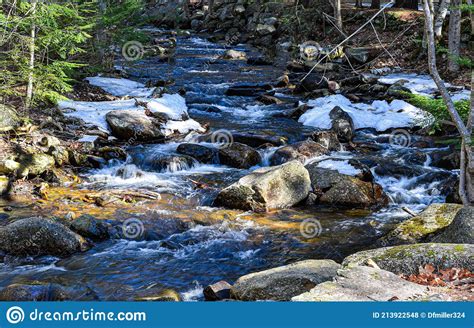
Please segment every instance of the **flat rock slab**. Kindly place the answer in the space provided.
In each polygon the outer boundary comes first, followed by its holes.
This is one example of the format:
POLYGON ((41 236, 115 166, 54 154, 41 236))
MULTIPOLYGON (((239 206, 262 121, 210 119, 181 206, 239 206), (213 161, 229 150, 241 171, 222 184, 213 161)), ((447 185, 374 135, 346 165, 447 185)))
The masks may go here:
POLYGON ((330 280, 336 275, 340 265, 331 260, 307 260, 280 267, 246 275, 238 279, 231 290, 231 296, 235 299, 245 301, 267 300, 282 301, 288 301, 293 297, 309 290, 322 282, 330 280))
POLYGON ((427 243, 421 244, 405 245, 381 248, 359 252, 345 258, 343 262, 343 267, 349 267, 363 265, 371 258, 380 268, 398 274, 418 274, 419 267, 423 267, 427 264, 433 265, 437 269, 464 268, 474 272, 474 245, 470 244, 450 244, 427 243))
POLYGON ((429 295, 427 287, 407 281, 390 272, 383 270, 365 266, 356 266, 356 267, 339 270, 337 275, 334 280, 322 283, 318 285, 310 291, 292 298, 292 301, 378 301, 401 300, 418 300, 429 295))

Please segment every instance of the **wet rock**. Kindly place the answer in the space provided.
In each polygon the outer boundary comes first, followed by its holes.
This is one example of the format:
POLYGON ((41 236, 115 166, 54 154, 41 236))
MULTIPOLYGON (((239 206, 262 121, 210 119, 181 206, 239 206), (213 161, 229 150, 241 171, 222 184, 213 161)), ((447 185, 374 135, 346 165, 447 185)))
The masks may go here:
POLYGON ((239 143, 235 142, 226 147, 219 148, 218 156, 220 164, 242 169, 247 169, 260 163, 262 159, 260 155, 256 150, 249 146, 239 143))
POLYGON ((454 218, 462 206, 457 204, 432 204, 421 213, 418 215, 401 223, 392 231, 377 241, 376 245, 383 246, 390 246, 406 244, 414 244, 426 241, 434 234, 442 230, 451 224, 454 218))
POLYGON ((342 146, 338 139, 337 134, 333 131, 316 131, 311 134, 311 139, 323 147, 331 151, 340 151, 342 148, 342 146))
POLYGON ((0 292, 0 301, 20 302, 41 301, 92 301, 98 299, 97 295, 89 288, 81 287, 69 288, 71 287, 65 287, 58 284, 13 284, 3 288, 0 292))
POLYGON ((18 175, 22 177, 31 176, 38 176, 55 166, 55 159, 51 156, 46 154, 38 153, 33 154, 28 154, 20 156, 18 160, 20 163, 20 167, 18 171, 18 175))
POLYGON ((474 207, 470 206, 471 207, 464 207, 459 210, 450 224, 443 230, 431 238, 431 242, 439 242, 467 244, 474 244, 474 207))
POLYGON ((163 139, 164 136, 161 130, 161 122, 157 119, 147 116, 144 112, 136 110, 120 110, 107 113, 106 118, 107 122, 112 130, 112 134, 116 137, 123 140, 128 140, 132 139, 138 141, 151 141, 159 139, 163 139))
POLYGON ((182 301, 182 297, 179 293, 175 291, 170 289, 166 289, 158 293, 152 289, 150 290, 146 290, 140 293, 135 297, 135 301, 142 301, 165 302, 178 302, 182 301))
POLYGON ((337 171, 318 167, 318 163, 309 163, 306 167, 310 175, 313 190, 321 193, 318 203, 334 206, 339 206, 353 208, 377 208, 388 204, 388 198, 381 186, 375 183, 364 181, 356 177, 340 173, 337 171))
POLYGON ((381 49, 378 47, 346 47, 344 50, 345 54, 348 58, 350 61, 361 64, 365 64, 376 56, 380 54, 381 49))
POLYGON ((223 56, 222 57, 223 59, 234 60, 244 60, 248 57, 246 57, 246 53, 242 51, 233 50, 231 49, 232 50, 227 50, 223 56))
POLYGON ((328 79, 318 74, 312 74, 314 73, 310 74, 302 80, 296 91, 299 92, 309 92, 320 89, 327 89, 328 87, 328 79))
POLYGON ((330 280, 336 275, 340 265, 331 260, 307 260, 285 266, 246 275, 238 279, 231 290, 231 296, 235 299, 245 301, 269 300, 280 301, 289 301, 293 297, 309 290, 320 283, 330 280))
POLYGON ((311 188, 309 174, 302 164, 296 161, 293 161, 279 166, 259 169, 242 178, 237 182, 221 191, 218 195, 214 202, 214 206, 219 206, 237 209, 257 211, 264 211, 290 207, 300 202, 306 198, 309 193, 311 188))
POLYGON ((161 172, 173 172, 180 171, 191 168, 195 164, 195 160, 193 157, 185 155, 166 155, 168 156, 163 156, 156 158, 146 159, 140 164, 145 167, 150 168, 156 171, 161 172))
POLYGON ((427 287, 407 281, 390 272, 366 266, 357 266, 352 268, 347 268, 339 270, 337 275, 333 281, 324 282, 318 285, 310 291, 292 298, 292 301, 314 302, 317 301, 390 301, 395 299, 400 301, 417 299, 429 296, 427 287))
POLYGON ((230 298, 230 293, 232 286, 228 283, 225 281, 221 281, 206 287, 203 292, 204 296, 207 301, 218 301, 228 299, 230 298))
POLYGON ((271 60, 263 56, 259 56, 257 57, 251 57, 247 59, 247 64, 250 65, 264 66, 265 65, 271 65, 273 64, 271 60))
POLYGON ((300 142, 291 145, 285 146, 279 149, 271 156, 270 161, 270 165, 279 165, 293 160, 297 160, 303 163, 307 160, 313 157, 324 155, 329 153, 328 149, 325 148, 318 143, 311 140, 308 140, 300 142))
POLYGON ((5 132, 13 130, 21 124, 21 120, 18 115, 14 108, 6 105, 0 104, 0 132, 5 132))
POLYGON ((386 92, 387 97, 388 96, 395 97, 402 97, 407 93, 411 93, 411 90, 403 86, 403 84, 397 82, 389 87, 386 92))
POLYGON ((431 243, 425 243, 421 244, 405 245, 381 248, 359 252, 352 255, 344 259, 343 266, 348 267, 363 265, 371 258, 381 269, 389 271, 396 274, 403 274, 407 275, 419 273, 419 268, 428 264, 432 265, 439 270, 443 269, 458 268, 463 268, 474 271, 474 245, 470 244, 453 244, 431 243))
POLYGON ((60 256, 67 256, 77 252, 87 250, 88 246, 86 241, 80 236, 61 224, 48 219, 40 218, 29 218, 16 221, 0 229, 0 249, 10 255, 25 256, 47 255, 60 256))
POLYGON ((304 104, 297 107, 289 109, 285 111, 281 114, 282 117, 286 117, 291 118, 295 120, 298 120, 303 114, 307 112, 310 108, 307 104, 304 104))
POLYGON ((382 176, 391 176, 399 179, 403 177, 409 177, 420 176, 428 172, 425 168, 418 166, 409 166, 405 164, 398 164, 391 161, 379 161, 379 164, 375 167, 374 171, 377 175, 382 176))
POLYGON ((349 142, 352 140, 354 133, 354 124, 352 119, 349 114, 346 113, 343 109, 337 106, 332 109, 329 115, 332 122, 332 130, 337 133, 338 139, 342 142, 349 142))
POLYGON ((218 150, 214 148, 207 147, 197 144, 188 143, 184 143, 179 145, 177 149, 177 153, 184 155, 189 156, 197 160, 202 163, 208 163, 208 164, 217 162, 217 156, 218 150))
POLYGON ((255 148, 260 147, 266 144, 271 144, 274 146, 281 146, 287 144, 287 138, 275 135, 271 135, 260 132, 245 132, 241 133, 233 133, 232 137, 235 142, 241 143, 255 148))
POLYGON ((283 88, 286 87, 290 84, 290 80, 288 75, 282 75, 284 76, 279 77, 276 84, 275 83, 275 87, 279 88, 283 88))
POLYGON ((454 147, 451 147, 447 150, 441 150, 431 151, 429 154, 431 160, 430 165, 448 170, 454 170, 460 168, 460 152, 455 150, 454 147))
POLYGON ((70 228, 74 231, 80 235, 84 237, 89 238, 95 241, 101 241, 105 240, 109 238, 109 234, 107 225, 103 222, 90 215, 86 214, 74 219, 71 223, 70 228))
POLYGON ((261 95, 261 96, 257 98, 257 100, 266 105, 277 104, 282 104, 283 102, 281 100, 276 97, 268 95, 261 95))

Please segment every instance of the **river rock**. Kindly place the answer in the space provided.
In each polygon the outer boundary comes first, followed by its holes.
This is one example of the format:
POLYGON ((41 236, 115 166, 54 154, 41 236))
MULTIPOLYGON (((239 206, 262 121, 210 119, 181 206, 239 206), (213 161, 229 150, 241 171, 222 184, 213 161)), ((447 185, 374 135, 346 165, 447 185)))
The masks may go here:
POLYGON ((6 132, 14 129, 20 125, 21 121, 17 113, 14 109, 14 108, 6 105, 0 104, 0 133, 2 132, 6 132))
POLYGON ((95 241, 100 241, 105 240, 109 238, 109 234, 107 225, 103 222, 90 215, 86 214, 74 219, 71 223, 70 228, 77 233, 84 237, 89 238, 95 241))
POLYGON ((266 24, 258 24, 256 28, 256 31, 260 36, 264 36, 272 34, 276 32, 276 28, 272 25, 266 24))
POLYGON ((92 301, 98 299, 97 295, 89 288, 79 287, 70 288, 56 284, 46 284, 38 283, 36 284, 13 284, 3 288, 0 292, 0 301, 20 302, 53 301, 92 301))
POLYGON ((153 289, 149 289, 151 290, 146 290, 139 293, 135 297, 135 301, 142 301, 165 302, 178 302, 182 301, 182 297, 179 293, 175 291, 170 289, 166 289, 159 292, 157 292, 153 289))
POLYGON ((257 132, 251 132, 233 133, 232 137, 235 142, 242 143, 252 147, 260 147, 267 144, 271 144, 274 146, 281 146, 285 145, 288 141, 286 137, 275 135, 271 135, 255 131, 257 132))
POLYGON ((426 241, 434 234, 442 230, 451 224, 457 213, 462 207, 462 205, 454 204, 432 204, 421 213, 415 217, 409 219, 401 223, 392 231, 385 236, 379 239, 376 244, 382 246, 389 246, 407 244, 414 244, 426 241))
POLYGON ((0 174, 5 174, 7 175, 12 173, 20 169, 21 164, 13 160, 5 159, 7 160, 0 161, 0 174))
POLYGON ((349 114, 344 111, 343 109, 336 105, 331 111, 329 115, 332 122, 332 130, 337 134, 338 138, 341 142, 349 142, 352 140, 354 133, 354 124, 352 119, 349 114))
POLYGON ((312 186, 314 191, 321 194, 318 200, 319 203, 334 206, 339 206, 353 208, 377 208, 388 204, 388 198, 381 186, 375 183, 364 181, 356 177, 340 173, 337 171, 318 167, 318 163, 309 163, 306 167, 310 175, 312 186))
POLYGON ((220 281, 216 283, 206 287, 203 292, 204 296, 207 301, 218 301, 228 299, 230 298, 230 293, 232 286, 228 283, 225 281, 220 281))
POLYGON ((84 238, 69 229, 63 225, 50 219, 38 218, 28 218, 16 221, 0 229, 0 249, 6 253, 11 255, 24 256, 49 255, 58 256, 67 256, 77 252, 87 250, 88 245, 84 238))
POLYGON ((321 283, 309 291, 300 295, 293 297, 291 301, 302 301, 306 302, 325 301, 389 301, 396 299, 401 301, 406 300, 413 300, 428 296, 428 289, 424 286, 404 280, 395 274, 387 271, 365 266, 357 266, 352 268, 347 268, 339 270, 337 275, 334 280, 321 283))
POLYGON ((116 137, 123 140, 128 140, 133 139, 137 141, 151 141, 159 139, 163 139, 164 135, 161 129, 161 124, 160 120, 147 116, 144 111, 132 110, 117 110, 115 111, 111 111, 106 114, 106 119, 112 131, 112 134, 116 137))
POLYGON ((307 76, 302 80, 300 84, 296 90, 298 92, 311 92, 315 90, 323 89, 327 89, 328 87, 328 79, 318 74, 314 74, 312 73, 307 76))
POLYGON ((339 151, 343 148, 342 147, 341 143, 339 142, 337 134, 333 131, 316 131, 311 134, 311 139, 323 147, 331 151, 339 151))
POLYGON ((258 151, 249 146, 239 143, 235 142, 226 147, 219 148, 218 156, 220 164, 241 169, 247 169, 260 163, 262 159, 258 151))
POLYGON ((307 160, 313 157, 324 155, 329 153, 328 149, 323 147, 318 143, 311 140, 308 140, 300 142, 291 145, 285 146, 277 150, 270 158, 270 165, 279 165, 293 160, 297 160, 303 163, 307 160))
POLYGON ((431 238, 431 241, 440 242, 453 243, 457 243, 474 244, 474 207, 470 206, 471 207, 464 207, 459 210, 454 218, 448 227, 437 234, 431 238))
POLYGON ((331 260, 307 260, 288 265, 255 273, 249 274, 239 278, 231 289, 231 294, 232 298, 243 301, 271 300, 278 301, 289 301, 293 297, 309 290, 320 283, 333 279, 336 275, 340 265, 331 260))
POLYGON ((188 143, 184 143, 179 145, 177 149, 177 153, 184 155, 189 156, 193 158, 202 163, 206 163, 208 164, 217 162, 217 157, 218 151, 217 149, 204 146, 197 144, 188 143))
POLYGON ((290 207, 304 200, 309 194, 311 187, 310 178, 308 172, 300 162, 293 161, 282 165, 274 167, 262 168, 254 171, 250 174, 242 178, 237 182, 221 191, 218 195, 214 202, 214 206, 219 206, 243 210, 264 211, 290 207))
POLYGON ((9 178, 5 176, 0 175, 0 196, 1 196, 8 192, 9 186, 9 178))
POLYGON ((353 266, 364 265, 370 259, 374 261, 381 269, 389 271, 396 274, 403 274, 407 275, 414 274, 418 274, 419 268, 429 264, 438 269, 463 268, 474 271, 474 245, 470 244, 453 244, 431 243, 424 243, 422 244, 402 245, 398 246, 379 248, 371 250, 363 251, 353 254, 344 259, 343 266, 353 266))

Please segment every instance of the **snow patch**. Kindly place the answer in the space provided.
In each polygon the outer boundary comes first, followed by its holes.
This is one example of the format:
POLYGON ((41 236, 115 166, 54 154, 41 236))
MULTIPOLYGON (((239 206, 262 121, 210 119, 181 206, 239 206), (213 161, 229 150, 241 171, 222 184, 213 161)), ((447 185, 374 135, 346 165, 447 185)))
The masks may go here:
POLYGON ((419 125, 424 126, 431 124, 434 121, 432 115, 402 100, 393 100, 390 104, 386 101, 375 101, 371 104, 359 103, 353 103, 347 98, 341 95, 333 95, 312 100, 307 103, 312 108, 300 117, 299 122, 305 125, 323 129, 330 129, 332 124, 329 114, 335 106, 339 106, 350 115, 354 123, 355 129, 374 128, 378 131, 385 131, 392 128, 407 128, 419 125))
POLYGON ((153 99, 147 104, 147 108, 154 113, 160 113, 166 115, 169 119, 174 120, 182 120, 183 116, 187 116, 187 107, 186 102, 184 98, 178 94, 163 94, 162 98, 153 99))
POLYGON ((112 95, 120 97, 126 96, 135 97, 149 97, 154 93, 155 88, 147 88, 144 84, 130 80, 121 78, 109 78, 97 76, 98 77, 89 77, 85 79, 92 85, 96 86, 101 88, 112 95))
POLYGON ((336 170, 340 173, 343 174, 348 175, 355 176, 362 173, 362 171, 356 168, 349 163, 349 161, 329 160, 325 160, 318 163, 318 167, 327 169, 336 170))

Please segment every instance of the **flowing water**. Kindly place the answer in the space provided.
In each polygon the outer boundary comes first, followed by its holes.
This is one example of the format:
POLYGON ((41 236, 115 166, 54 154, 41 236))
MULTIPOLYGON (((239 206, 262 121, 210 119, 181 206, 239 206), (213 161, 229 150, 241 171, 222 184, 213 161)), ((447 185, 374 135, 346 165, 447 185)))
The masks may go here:
MULTIPOLYGON (((131 299, 139 291, 152 286, 157 289, 172 288, 182 293, 186 300, 202 300, 202 288, 223 279, 231 283, 244 274, 282 265, 303 259, 330 258, 340 261, 343 257, 358 250, 367 248, 394 224, 408 216, 400 209, 404 206, 418 212, 431 203, 445 201, 440 191, 442 181, 454 173, 429 166, 429 155, 423 160, 413 160, 411 154, 428 153, 430 149, 402 148, 390 145, 387 136, 374 135, 369 131, 360 131, 357 140, 378 144, 379 150, 363 155, 341 151, 330 156, 341 159, 356 158, 367 163, 382 159, 419 169, 423 173, 412 177, 376 176, 377 182, 383 185, 392 200, 388 207, 376 212, 354 210, 350 211, 308 207, 283 210, 265 214, 242 213, 230 210, 226 219, 210 222, 199 218, 211 216, 215 210, 210 205, 218 190, 253 170, 239 170, 222 166, 180 162, 157 167, 157 160, 175 154, 179 142, 130 147, 127 161, 113 161, 106 167, 85 173, 86 188, 146 189, 161 193, 161 209, 133 213, 143 224, 146 236, 140 240, 113 239, 96 245, 90 251, 62 259, 48 257, 39 259, 11 259, 0 265, 0 287, 13 283, 39 281, 60 283, 69 286, 86 286, 95 291, 100 299, 107 300, 131 299), (301 223, 307 219, 319 220, 321 227, 320 235, 307 239, 300 232, 301 223), (197 189, 191 180, 205 183, 211 188, 197 189), (191 220, 180 220, 184 215, 191 220)), ((198 37, 186 36, 178 38, 178 46, 173 62, 163 62, 155 58, 148 58, 135 63, 119 63, 120 67, 131 79, 142 82, 173 79, 177 83, 169 88, 174 91, 185 88, 190 117, 202 123, 209 123, 212 131, 224 129, 234 132, 258 132, 287 138, 290 143, 302 140, 312 130, 293 120, 274 115, 293 106, 299 99, 284 90, 277 90, 278 96, 286 101, 281 105, 263 105, 251 97, 228 97, 224 91, 230 86, 243 83, 273 83, 284 70, 270 66, 251 66, 242 61, 230 61, 216 59, 226 50, 222 45, 214 44, 198 37)), ((262 150, 263 166, 274 149, 262 150)), ((245 46, 236 46, 235 50, 254 51, 245 46)))

